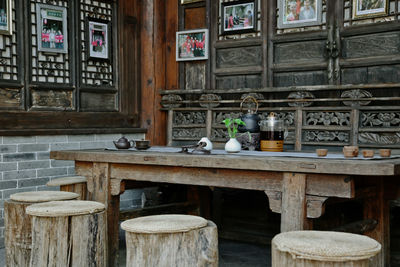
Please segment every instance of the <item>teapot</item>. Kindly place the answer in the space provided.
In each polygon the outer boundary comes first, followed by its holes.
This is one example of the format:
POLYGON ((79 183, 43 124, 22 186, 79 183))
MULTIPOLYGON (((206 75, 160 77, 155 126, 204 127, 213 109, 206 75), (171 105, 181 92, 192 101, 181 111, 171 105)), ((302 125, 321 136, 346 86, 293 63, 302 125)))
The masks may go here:
POLYGON ((255 133, 260 131, 259 123, 260 119, 258 113, 257 115, 258 107, 258 103, 256 99, 252 96, 246 96, 242 101, 240 105, 240 110, 242 113, 243 107, 243 103, 250 99, 251 100, 255 103, 255 108, 256 109, 252 110, 249 108, 247 113, 242 115, 240 118, 245 124, 245 126, 240 124, 238 128, 239 132, 246 132, 255 133))
POLYGON ((124 137, 122 137, 117 141, 113 141, 114 144, 116 148, 121 149, 128 149, 132 147, 133 147, 134 142, 133 140, 129 140, 123 136, 124 137))

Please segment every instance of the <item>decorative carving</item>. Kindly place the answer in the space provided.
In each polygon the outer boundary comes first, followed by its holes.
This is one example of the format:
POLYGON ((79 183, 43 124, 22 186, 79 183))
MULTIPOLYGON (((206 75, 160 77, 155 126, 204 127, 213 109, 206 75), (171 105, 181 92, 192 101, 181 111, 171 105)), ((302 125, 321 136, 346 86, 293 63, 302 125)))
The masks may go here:
POLYGON ((348 112, 308 112, 306 115, 305 121, 305 125, 322 125, 327 126, 332 125, 349 126, 350 124, 350 113, 348 112))
POLYGON ((213 123, 217 125, 223 125, 222 121, 227 118, 240 118, 240 112, 231 112, 227 113, 223 112, 217 112, 219 113, 214 113, 214 116, 213 123))
POLYGON ((358 139, 359 143, 364 144, 388 145, 399 145, 400 143, 400 133, 381 133, 361 132, 363 133, 359 133, 358 139))
POLYGON ((205 124, 206 122, 206 113, 204 112, 174 112, 174 114, 173 121, 174 125, 181 125, 200 124, 205 124))
POLYGON ((212 133, 211 137, 213 141, 214 140, 219 139, 228 140, 228 134, 226 129, 220 128, 214 128, 212 129, 212 133))
POLYGON ((260 46, 256 46, 254 47, 236 48, 222 49, 218 49, 216 59, 217 68, 231 67, 256 66, 261 66, 262 60, 262 50, 260 46))
POLYGON ((205 136, 205 129, 199 128, 181 129, 183 128, 174 128, 172 132, 172 135, 173 139, 191 139, 198 140, 202 137, 205 136))
MULTIPOLYGON (((259 93, 244 93, 246 94, 242 94, 240 98, 242 100, 248 97, 254 97, 257 101, 260 100, 264 100, 264 98, 263 94, 259 93)), ((243 103, 243 108, 245 109, 249 109, 255 110, 255 103, 250 101, 243 103)), ((259 107, 262 106, 262 103, 258 102, 258 105, 259 107)))
MULTIPOLYGON (((315 97, 312 93, 308 92, 302 92, 297 91, 299 92, 293 92, 289 94, 287 98, 290 99, 314 99, 315 97)), ((289 102, 288 105, 292 107, 303 107, 310 106, 314 103, 310 102, 303 101, 301 102, 289 102)))
MULTIPOLYGON (((286 126, 293 126, 295 121, 295 113, 293 112, 274 112, 276 117, 281 120, 283 120, 286 126)), ((262 112, 260 115, 260 120, 266 120, 270 113, 270 111, 266 112, 262 112)))
POLYGON ((324 61, 324 51, 325 47, 323 42, 318 40, 318 41, 297 42, 285 43, 276 44, 275 49, 275 59, 276 63, 290 63, 297 60, 303 60, 324 61), (298 52, 301 51, 301 53, 298 52))
POLYGON ((221 101, 221 97, 219 95, 211 94, 202 94, 199 99, 199 105, 202 107, 210 109, 211 108, 217 107, 220 105, 219 101, 221 101))
POLYGON ((181 106, 183 104, 177 103, 170 103, 173 102, 178 102, 182 101, 182 100, 181 96, 177 95, 169 94, 171 95, 164 95, 161 100, 161 105, 166 108, 176 108, 181 106))
POLYGON ((243 150, 251 150, 249 151, 259 150, 260 148, 260 133, 251 133, 251 140, 249 140, 249 135, 246 133, 242 133, 237 136, 237 139, 241 145, 243 150))
MULTIPOLYGON (((343 92, 341 95, 342 98, 352 98, 356 99, 365 98, 371 98, 372 96, 373 95, 369 92, 365 90, 357 89, 353 90, 351 90, 343 92)), ((371 101, 363 101, 359 100, 361 101, 343 101, 343 103, 344 105, 353 107, 362 106, 368 105, 371 101)))
POLYGON ((385 112, 381 113, 375 112, 363 112, 361 115, 361 123, 362 127, 371 127, 380 126, 388 128, 391 127, 396 127, 400 126, 400 112, 385 112))
POLYGON ((349 142, 349 140, 350 136, 348 132, 330 131, 320 131, 317 130, 313 131, 303 131, 304 141, 309 142, 338 142, 345 142, 345 143, 349 142))

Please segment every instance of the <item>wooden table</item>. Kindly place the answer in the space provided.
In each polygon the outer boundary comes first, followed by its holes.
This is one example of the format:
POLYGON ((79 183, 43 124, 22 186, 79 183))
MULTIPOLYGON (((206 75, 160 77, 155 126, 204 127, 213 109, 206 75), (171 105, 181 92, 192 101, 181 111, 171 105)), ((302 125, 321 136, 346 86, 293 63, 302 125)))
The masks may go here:
POLYGON ((379 260, 379 266, 389 265, 389 211, 388 200, 398 196, 397 191, 399 187, 400 159, 363 160, 283 157, 265 156, 260 152, 253 155, 233 154, 223 154, 213 155, 160 152, 171 148, 160 148, 156 151, 121 151, 99 150, 63 151, 52 151, 50 155, 51 159, 74 160, 77 175, 87 176, 88 199, 101 202, 106 205, 108 226, 108 248, 109 266, 116 266, 118 241, 119 195, 124 191, 124 181, 130 180, 139 182, 155 182, 201 186, 233 188, 264 191, 269 199, 270 207, 273 211, 281 213, 281 231, 312 229, 312 218, 317 218, 323 214, 325 200, 330 197, 345 198, 363 197, 365 201, 364 210, 364 218, 373 218, 377 220, 377 226, 366 234, 380 242, 383 247, 383 252, 379 260), (358 192, 356 188, 363 189, 358 192))

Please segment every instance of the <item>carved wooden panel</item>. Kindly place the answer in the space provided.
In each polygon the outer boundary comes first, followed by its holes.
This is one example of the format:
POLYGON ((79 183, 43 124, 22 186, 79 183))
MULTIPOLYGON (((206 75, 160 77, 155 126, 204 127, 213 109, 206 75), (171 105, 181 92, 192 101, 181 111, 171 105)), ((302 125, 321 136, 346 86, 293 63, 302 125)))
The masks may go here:
POLYGON ((80 107, 82 111, 116 111, 118 110, 117 105, 118 104, 117 99, 117 94, 113 93, 103 93, 105 94, 86 92, 81 92, 80 99, 80 107))
POLYGON ((174 128, 172 134, 173 140, 190 140, 197 141, 201 138, 207 135, 206 133, 206 129, 204 128, 174 128))
POLYGON ((114 54, 112 50, 114 46, 113 43, 113 31, 110 26, 108 34, 109 35, 108 42, 109 56, 108 60, 94 59, 89 58, 89 51, 87 39, 89 38, 87 31, 87 19, 96 19, 101 20, 102 23, 108 23, 112 26, 113 18, 113 2, 108 1, 84 0, 86 1, 80 1, 80 15, 79 13, 80 20, 79 24, 81 55, 81 81, 84 86, 109 87, 114 87, 115 83, 113 59, 114 54))
MULTIPOLYGON (((39 51, 39 42, 42 42, 41 29, 39 29, 40 25, 37 25, 37 18, 39 15, 36 8, 38 4, 49 4, 56 7, 66 8, 67 12, 70 10, 70 1, 52 1, 30 0, 30 33, 32 37, 31 50, 30 71, 31 69, 31 82, 35 84, 41 83, 52 84, 60 84, 64 85, 68 84, 72 84, 72 76, 73 76, 71 67, 75 64, 74 60, 70 53, 59 53, 39 51)), ((67 27, 68 33, 63 34, 71 37, 72 22, 69 18, 68 21, 67 27)), ((74 45, 74 38, 68 38, 68 48, 73 47, 74 45)))
POLYGON ((385 133, 379 132, 361 132, 358 137, 358 141, 360 145, 375 145, 396 146, 400 145, 400 133, 398 132, 389 132, 385 133))
POLYGON ((31 108, 47 109, 70 110, 74 109, 74 98, 73 91, 69 90, 70 91, 60 90, 31 90, 31 108))
POLYGON ((400 32, 388 32, 390 33, 372 34, 344 38, 343 43, 343 50, 342 56, 345 58, 358 58, 376 56, 386 56, 398 54, 400 51, 400 32))
POLYGON ((241 88, 260 88, 261 86, 261 75, 237 75, 233 76, 220 76, 216 78, 216 85, 218 89, 222 89, 241 88))
POLYGON ((361 119, 360 127, 362 128, 373 127, 394 128, 393 127, 397 128, 400 127, 400 111, 363 111, 364 112, 360 112, 360 121, 361 119))
POLYGON ((185 63, 185 88, 188 89, 200 89, 205 88, 206 76, 206 64, 202 62, 197 62, 191 63, 193 62, 191 62, 185 63))
POLYGON ((201 124, 205 125, 206 123, 206 112, 197 111, 195 112, 184 112, 176 111, 175 113, 174 111, 173 121, 173 125, 176 126, 189 126, 195 124, 201 124))
POLYGON ((305 112, 305 116, 303 121, 303 125, 309 126, 311 125, 315 126, 317 125, 330 126, 334 125, 335 126, 349 126, 351 122, 350 120, 351 114, 350 112, 328 112, 323 111, 319 112, 305 112))
POLYGON ((366 67, 360 67, 356 68, 343 68, 341 71, 341 80, 343 84, 360 84, 367 83, 368 81, 368 68, 366 67))
POLYGON ((8 109, 12 108, 13 109, 20 108, 23 104, 23 97, 22 90, 24 89, 19 89, 1 88, 0 91, 0 109, 8 109))
POLYGON ((345 143, 349 143, 350 141, 350 133, 345 131, 338 131, 318 130, 305 130, 307 131, 303 131, 303 140, 304 142, 319 143, 323 144, 324 143, 338 143, 340 144, 345 143))
POLYGON ((325 61, 325 41, 306 41, 302 42, 282 43, 275 45, 274 54, 274 63, 293 63, 298 60, 303 61, 311 61, 318 62, 325 61))
POLYGON ((216 60, 217 68, 241 67, 246 66, 260 66, 262 63, 262 48, 258 46, 252 47, 235 48, 219 49, 217 51, 216 60))
POLYGON ((286 86, 290 86, 313 85, 319 85, 328 84, 328 78, 327 73, 328 72, 320 70, 322 71, 313 71, 295 72, 291 72, 275 73, 274 76, 274 86, 281 87, 286 86))
POLYGON ((368 70, 368 82, 371 83, 386 83, 399 82, 400 80, 400 65, 388 65, 384 66, 377 66, 369 67, 368 70))

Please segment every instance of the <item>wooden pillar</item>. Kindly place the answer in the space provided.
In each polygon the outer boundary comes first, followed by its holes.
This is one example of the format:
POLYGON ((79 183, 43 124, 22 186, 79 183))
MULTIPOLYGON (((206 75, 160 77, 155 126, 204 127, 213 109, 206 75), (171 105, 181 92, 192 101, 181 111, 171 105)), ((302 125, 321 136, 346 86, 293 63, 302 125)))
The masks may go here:
POLYGON ((365 199, 364 204, 364 219, 372 219, 377 220, 377 224, 375 228, 371 231, 364 234, 374 239, 380 243, 382 247, 382 251, 378 256, 378 261, 375 266, 382 267, 386 266, 390 266, 390 220, 389 203, 385 197, 384 183, 383 179, 377 178, 377 186, 376 184, 377 191, 377 195, 373 198, 369 198, 365 199))
POLYGON ((108 265, 109 267, 118 266, 118 246, 119 214, 119 195, 114 196, 111 194, 111 190, 110 171, 108 163, 100 163, 94 162, 92 166, 92 176, 88 177, 88 181, 87 186, 89 192, 90 200, 101 202, 105 205, 107 220, 107 243, 108 265))
POLYGON ((307 215, 306 208, 306 174, 294 173, 284 173, 282 187, 282 200, 281 223, 281 232, 293 231, 298 230, 303 230, 306 226, 307 215))

